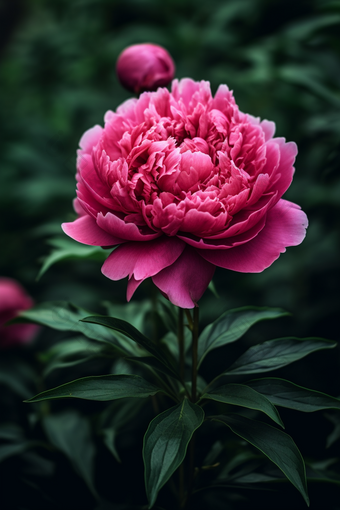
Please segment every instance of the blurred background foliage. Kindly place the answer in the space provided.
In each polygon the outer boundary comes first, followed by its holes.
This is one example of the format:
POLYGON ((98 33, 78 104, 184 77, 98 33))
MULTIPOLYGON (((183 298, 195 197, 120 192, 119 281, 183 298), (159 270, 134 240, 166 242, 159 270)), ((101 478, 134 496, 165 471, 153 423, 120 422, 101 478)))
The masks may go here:
MULTIPOLYGON (((104 312, 101 303, 106 300, 125 303, 126 282, 111 282, 101 275, 99 260, 61 262, 53 266, 37 281, 37 276, 43 260, 52 249, 48 244, 50 237, 61 234, 60 223, 75 218, 71 202, 75 194, 75 152, 82 133, 95 124, 103 124, 104 112, 115 108, 130 95, 119 86, 115 71, 115 62, 120 52, 128 45, 141 42, 152 42, 168 48, 176 64, 176 77, 210 80, 213 94, 220 83, 227 83, 234 93, 241 110, 276 122, 277 135, 296 142, 299 149, 294 182, 284 197, 299 204, 308 215, 310 223, 306 239, 300 247, 292 248, 262 274, 247 275, 218 269, 214 280, 219 299, 208 291, 201 301, 202 323, 213 319, 224 310, 244 305, 279 306, 293 313, 293 317, 274 324, 259 325, 246 341, 252 342, 276 336, 321 336, 337 340, 339 327, 340 150, 340 0, 213 0, 202 2, 191 0, 5 0, 0 5, 0 200, 1 244, 0 275, 16 278, 23 284, 38 303, 47 300, 67 300, 96 312, 104 312)), ((293 371, 294 382, 336 395, 340 394, 340 363, 338 350, 332 354, 313 355, 293 371)), ((44 349, 55 337, 43 331, 32 351, 44 349)), ((147 281, 137 290, 134 300, 145 298, 150 290, 147 281)), ((306 422, 302 422, 300 437, 303 444, 306 422)), ((323 439, 313 445, 317 448, 325 447, 323 439)), ((220 352, 213 362, 222 364, 220 352)), ((330 422, 326 432, 332 429, 330 422)))

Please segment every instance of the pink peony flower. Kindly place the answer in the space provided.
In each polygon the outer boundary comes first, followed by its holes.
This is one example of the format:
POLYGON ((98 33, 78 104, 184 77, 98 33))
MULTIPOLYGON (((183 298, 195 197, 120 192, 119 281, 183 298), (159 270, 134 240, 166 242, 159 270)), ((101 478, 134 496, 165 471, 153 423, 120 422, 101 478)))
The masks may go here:
POLYGON ((171 302, 183 308, 192 308, 202 296, 213 276, 216 266, 240 272, 260 272, 272 264, 287 247, 300 244, 305 236, 307 217, 299 206, 281 198, 291 183, 294 171, 293 165, 297 151, 296 143, 286 143, 284 138, 273 138, 275 124, 266 120, 262 121, 239 111, 231 91, 223 84, 212 98, 209 81, 195 82, 190 79, 173 80, 171 92, 164 88, 142 94, 139 99, 129 99, 114 112, 108 111, 105 117, 105 127, 96 126, 86 132, 81 139, 77 167, 77 195, 75 209, 79 216, 74 222, 62 224, 65 233, 81 243, 106 247, 118 246, 107 259, 102 268, 103 274, 114 281, 128 277, 127 296, 128 301, 142 281, 149 277, 171 302))
POLYGON ((32 300, 18 282, 12 279, 6 278, 0 278, 0 348, 9 347, 19 344, 29 343, 35 335, 39 327, 33 324, 15 324, 6 326, 5 323, 17 316, 18 312, 31 308, 34 304, 32 300))
POLYGON ((175 69, 174 63, 170 55, 163 47, 152 44, 138 44, 126 48, 118 57, 116 69, 118 77, 123 86, 132 92, 139 93, 143 91, 151 91, 155 90, 160 86, 165 86, 169 84, 174 77, 175 69))

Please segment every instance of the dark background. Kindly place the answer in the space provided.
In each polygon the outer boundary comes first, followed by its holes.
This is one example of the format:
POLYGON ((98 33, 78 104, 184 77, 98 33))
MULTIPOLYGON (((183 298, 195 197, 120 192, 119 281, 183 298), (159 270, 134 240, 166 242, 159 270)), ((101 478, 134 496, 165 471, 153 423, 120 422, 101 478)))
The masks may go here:
MULTIPOLYGON (((284 197, 299 204, 309 217, 310 224, 305 241, 299 247, 291 248, 264 273, 251 275, 217 269, 214 280, 219 299, 207 291, 201 302, 202 325, 225 310, 243 305, 278 306, 292 312, 293 317, 256 327, 252 335, 245 338, 245 344, 282 336, 318 336, 338 340, 339 323, 340 137, 340 4, 339 0, 211 0, 204 2, 188 0, 12 0, 0 3, 0 222, 1 228, 0 275, 19 279, 37 303, 49 300, 68 300, 94 311, 102 312, 101 302, 107 300, 125 302, 126 282, 111 282, 101 275, 99 261, 63 262, 54 266, 37 281, 42 260, 49 252, 48 239, 61 233, 60 224, 74 218, 72 200, 75 195, 75 152, 82 133, 95 124, 103 124, 104 112, 115 108, 131 95, 120 87, 115 72, 117 55, 129 44, 151 42, 165 46, 174 58, 177 78, 188 77, 210 80, 213 94, 221 82, 232 88, 241 110, 276 122, 277 135, 296 142, 299 148, 294 182, 284 197)), ((297 383, 338 396, 340 392, 340 358, 339 349, 311 355, 282 374, 297 383)), ((333 426, 322 414, 301 416, 287 414, 288 429, 305 455, 322 458, 339 455, 337 442, 331 454, 325 451, 326 438, 333 426)), ((33 358, 55 338, 44 330, 35 344, 16 357, 33 358)), ((149 290, 146 282, 137 291, 134 300, 143 299, 149 290)), ((223 351, 213 359, 217 369, 224 368, 223 351)), ((326 488, 316 489, 315 503, 323 498, 326 488)), ((76 485, 74 495, 81 490, 76 485)))

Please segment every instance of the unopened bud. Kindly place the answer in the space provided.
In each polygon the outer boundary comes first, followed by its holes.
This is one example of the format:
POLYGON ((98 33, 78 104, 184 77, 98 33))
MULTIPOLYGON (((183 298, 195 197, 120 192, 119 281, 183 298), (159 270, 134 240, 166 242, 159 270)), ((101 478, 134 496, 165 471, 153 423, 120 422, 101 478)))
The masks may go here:
POLYGON ((153 44, 148 43, 144 44, 139 44, 127 47, 118 57, 116 69, 118 77, 122 85, 129 90, 138 93, 145 91, 151 91, 155 90, 159 87, 168 85, 174 77, 175 69, 174 63, 169 53, 163 47, 153 44))

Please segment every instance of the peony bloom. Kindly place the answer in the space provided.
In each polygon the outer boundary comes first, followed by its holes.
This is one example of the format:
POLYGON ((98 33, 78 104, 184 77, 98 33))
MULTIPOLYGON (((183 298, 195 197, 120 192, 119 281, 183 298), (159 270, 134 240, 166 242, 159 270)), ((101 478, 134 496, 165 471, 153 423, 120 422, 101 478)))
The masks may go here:
POLYGON ((262 121, 239 111, 231 91, 223 84, 212 98, 209 81, 195 82, 190 79, 173 80, 171 92, 164 88, 142 94, 139 99, 129 99, 114 112, 108 111, 105 117, 105 127, 96 126, 86 132, 81 139, 77 165, 77 195, 75 209, 79 216, 74 222, 62 224, 65 234, 82 243, 107 247, 119 246, 109 255, 102 268, 103 274, 114 281, 128 276, 127 299, 131 299, 134 292, 144 279, 151 277, 154 283, 171 302, 183 308, 192 308, 202 296, 213 276, 216 266, 240 272, 260 272, 272 264, 287 247, 300 244, 305 236, 307 218, 298 205, 280 198, 291 184, 297 147, 283 138, 273 138, 275 124, 266 120, 262 121))
POLYGON ((33 339, 39 327, 33 324, 16 324, 5 326, 6 322, 14 318, 21 311, 29 309, 33 306, 33 302, 23 288, 17 281, 7 278, 0 278, 0 348, 9 347, 19 344, 27 343, 33 339))
POLYGON ((168 85, 174 77, 175 69, 174 63, 169 53, 163 47, 152 44, 138 44, 126 48, 118 57, 116 69, 119 80, 125 88, 133 92, 138 93, 145 91, 151 91, 155 90, 159 87, 168 85))

